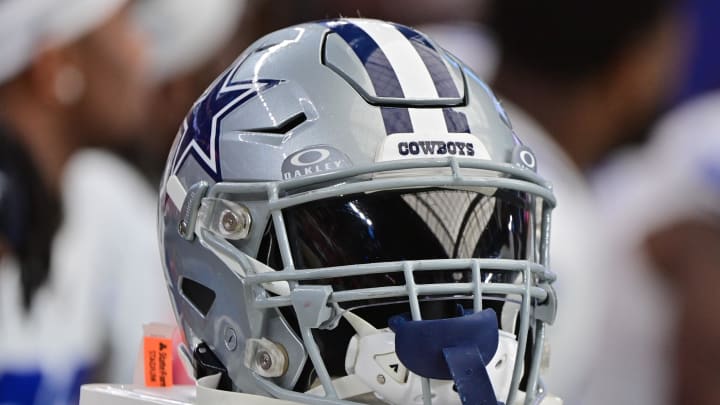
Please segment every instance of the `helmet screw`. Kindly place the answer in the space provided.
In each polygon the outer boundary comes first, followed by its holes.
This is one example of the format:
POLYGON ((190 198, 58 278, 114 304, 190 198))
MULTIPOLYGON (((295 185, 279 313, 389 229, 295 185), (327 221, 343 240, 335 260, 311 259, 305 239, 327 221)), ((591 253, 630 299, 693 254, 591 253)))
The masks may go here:
POLYGON ((233 351, 237 348, 237 338, 236 333, 233 329, 229 327, 225 329, 224 338, 225 345, 228 350, 233 351))
POLYGON ((229 239, 237 240, 247 238, 251 228, 252 220, 250 212, 245 206, 229 201, 224 201, 226 208, 222 209, 217 220, 217 231, 223 236, 229 239))
POLYGON ((181 220, 178 225, 178 231, 180 235, 184 237, 185 236, 187 235, 188 227, 188 225, 186 221, 185 220, 181 220))
POLYGON ((234 212, 230 210, 224 210, 221 217, 221 221, 223 229, 227 232, 230 233, 237 231, 240 224, 240 220, 238 216, 234 212))
POLYGON ((382 385, 383 384, 385 384, 386 380, 384 375, 380 374, 378 374, 376 378, 377 382, 382 385))
POLYGON ((272 367, 272 363, 273 364, 271 355, 266 351, 260 351, 257 356, 256 361, 259 366, 264 370, 268 370, 272 367))

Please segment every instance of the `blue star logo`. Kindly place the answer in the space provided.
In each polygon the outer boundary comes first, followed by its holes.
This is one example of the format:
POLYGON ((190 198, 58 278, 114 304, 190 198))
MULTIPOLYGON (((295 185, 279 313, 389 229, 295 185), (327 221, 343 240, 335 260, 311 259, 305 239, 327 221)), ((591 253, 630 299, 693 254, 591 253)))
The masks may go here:
POLYGON ((239 63, 234 67, 228 70, 221 78, 211 85, 195 103, 182 125, 180 138, 172 166, 171 174, 176 174, 189 154, 193 154, 199 163, 204 166, 208 173, 216 182, 222 179, 220 167, 218 163, 220 126, 223 119, 237 107, 258 95, 259 93, 279 84, 283 80, 261 79, 234 81, 233 77, 243 63, 239 63))

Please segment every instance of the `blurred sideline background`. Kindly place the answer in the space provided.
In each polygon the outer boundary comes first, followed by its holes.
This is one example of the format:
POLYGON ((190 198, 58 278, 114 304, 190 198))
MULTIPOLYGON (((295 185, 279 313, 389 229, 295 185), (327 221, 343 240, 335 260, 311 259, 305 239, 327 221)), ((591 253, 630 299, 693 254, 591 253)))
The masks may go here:
POLYGON ((157 189, 171 143, 186 112, 210 82, 254 40, 276 29, 307 21, 343 16, 379 18, 417 27, 472 67, 496 91, 506 107, 518 136, 537 153, 540 173, 554 183, 559 202, 552 237, 552 269, 559 274, 560 317, 551 331, 551 369, 544 377, 547 386, 569 404, 626 404, 631 405, 720 404, 720 304, 715 296, 720 280, 720 69, 720 4, 713 0, 559 1, 507 0, 344 0, 0 0, 0 295, 0 404, 76 404, 80 384, 91 382, 130 383, 144 322, 173 320, 163 279, 155 229, 157 189))

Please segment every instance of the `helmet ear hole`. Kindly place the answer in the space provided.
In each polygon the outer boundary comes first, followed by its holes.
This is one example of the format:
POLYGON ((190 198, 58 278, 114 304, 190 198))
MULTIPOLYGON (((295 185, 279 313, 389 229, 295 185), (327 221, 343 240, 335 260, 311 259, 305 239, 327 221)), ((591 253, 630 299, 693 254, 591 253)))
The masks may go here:
POLYGON ((198 282, 188 278, 183 277, 180 283, 180 288, 184 297, 204 316, 206 317, 214 302, 216 297, 215 292, 208 287, 198 282))

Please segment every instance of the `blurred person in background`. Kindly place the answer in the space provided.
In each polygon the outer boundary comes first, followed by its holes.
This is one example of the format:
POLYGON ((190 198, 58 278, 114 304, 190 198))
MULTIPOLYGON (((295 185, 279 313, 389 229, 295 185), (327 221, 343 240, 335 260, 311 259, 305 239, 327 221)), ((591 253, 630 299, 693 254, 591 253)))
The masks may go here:
POLYGON ((122 142, 100 144, 76 154, 68 166, 65 185, 68 202, 82 217, 73 233, 83 240, 84 249, 75 249, 79 255, 89 255, 88 267, 104 266, 103 272, 117 275, 117 280, 108 280, 103 287, 113 288, 106 293, 114 300, 104 311, 114 320, 107 323, 108 333, 112 337, 110 359, 105 365, 106 382, 136 382, 142 375, 133 376, 138 358, 142 334, 142 324, 153 322, 175 324, 163 276, 156 271, 161 265, 157 244, 157 187, 167 154, 180 122, 195 100, 217 73, 237 55, 233 42, 244 8, 244 2, 237 0, 208 0, 201 2, 190 0, 143 0, 130 3, 128 13, 143 41, 145 68, 140 72, 143 85, 143 100, 139 100, 147 112, 140 124, 126 127, 122 142))
POLYGON ((488 21, 500 51, 500 63, 494 84, 517 132, 543 163, 537 171, 553 183, 558 202, 552 225, 551 268, 558 273, 557 291, 563 307, 551 332, 551 367, 544 380, 570 404, 658 404, 667 399, 665 365, 667 358, 662 351, 667 312, 654 306, 656 295, 652 284, 638 284, 629 263, 618 257, 618 231, 607 227, 585 175, 617 146, 634 140, 657 114, 672 91, 679 68, 683 21, 675 0, 609 1, 578 2, 574 1, 539 2, 527 0, 503 0, 494 2, 488 21), (639 288, 628 290, 626 284, 639 288))
POLYGON ((66 187, 72 191, 69 195, 79 212, 84 212, 81 228, 74 232, 85 241, 86 251, 91 251, 98 265, 109 259, 103 271, 118 275, 118 279, 106 284, 114 290, 107 293, 114 298, 113 307, 107 309, 114 320, 108 324, 109 334, 113 337, 111 359, 106 365, 106 382, 137 382, 141 375, 132 376, 137 363, 142 335, 142 324, 153 322, 175 324, 164 278, 157 271, 161 263, 157 243, 157 187, 169 149, 182 119, 196 98, 220 70, 232 60, 223 50, 231 49, 232 58, 238 55, 232 44, 246 3, 238 0, 142 0, 129 3, 129 16, 143 39, 145 68, 140 76, 145 87, 142 104, 147 112, 140 125, 128 126, 122 142, 104 144, 77 154, 69 166, 66 187))
POLYGON ((156 276, 159 262, 153 225, 147 226, 147 232, 127 233, 128 227, 118 227, 125 219, 144 215, 154 224, 154 212, 134 213, 135 205, 125 205, 105 192, 124 186, 122 178, 97 169, 105 166, 100 158, 79 159, 77 153, 84 147, 112 145, 127 142, 126 134, 137 132, 146 112, 142 40, 132 24, 125 0, 7 0, 0 2, 0 55, 0 121, 3 127, 0 169, 7 174, 2 191, 3 205, 9 196, 18 213, 3 217, 3 238, 8 246, 0 264, 0 404, 68 404, 77 402, 79 385, 97 378, 128 382, 136 355, 142 319, 171 311, 162 278, 156 276))
POLYGON ((155 195, 171 145, 177 133, 180 124, 196 99, 210 84, 215 77, 239 55, 242 50, 260 35, 262 21, 254 17, 252 4, 258 3, 242 0, 140 0, 135 2, 133 13, 138 25, 147 39, 148 83, 151 88, 149 96, 152 113, 136 142, 120 146, 117 151, 141 171, 149 181, 155 195))
MULTIPOLYGON (((720 264, 719 250, 720 242, 720 121, 720 55, 717 51, 717 41, 720 34, 720 3, 713 0, 689 0, 688 8, 693 27, 689 66, 679 98, 683 103, 662 119, 647 146, 619 154, 598 172, 595 186, 600 194, 609 187, 622 187, 633 191, 620 200, 604 200, 608 216, 614 225, 631 224, 628 238, 634 254, 639 257, 645 271, 659 273, 666 285, 671 286, 678 312, 672 335, 670 360, 674 386, 672 400, 679 405, 720 403, 720 388, 716 383, 718 376, 717 362, 720 357, 717 343, 720 338, 720 313, 716 298, 720 264)), ((665 299, 660 305, 669 305, 665 299)))
POLYGON ((672 382, 669 398, 660 404, 720 404, 720 389, 717 385, 720 331, 720 307, 717 300, 717 286, 720 281, 720 156, 720 92, 714 91, 687 102, 671 112, 658 123, 647 145, 618 154, 594 175, 594 185, 604 209, 609 226, 623 231, 621 235, 626 247, 624 255, 635 259, 634 271, 645 276, 641 281, 660 277, 666 292, 655 300, 656 310, 664 312, 676 307, 667 321, 670 328, 669 348, 663 359, 672 382), (611 198, 607 194, 612 188, 626 191, 611 198))

